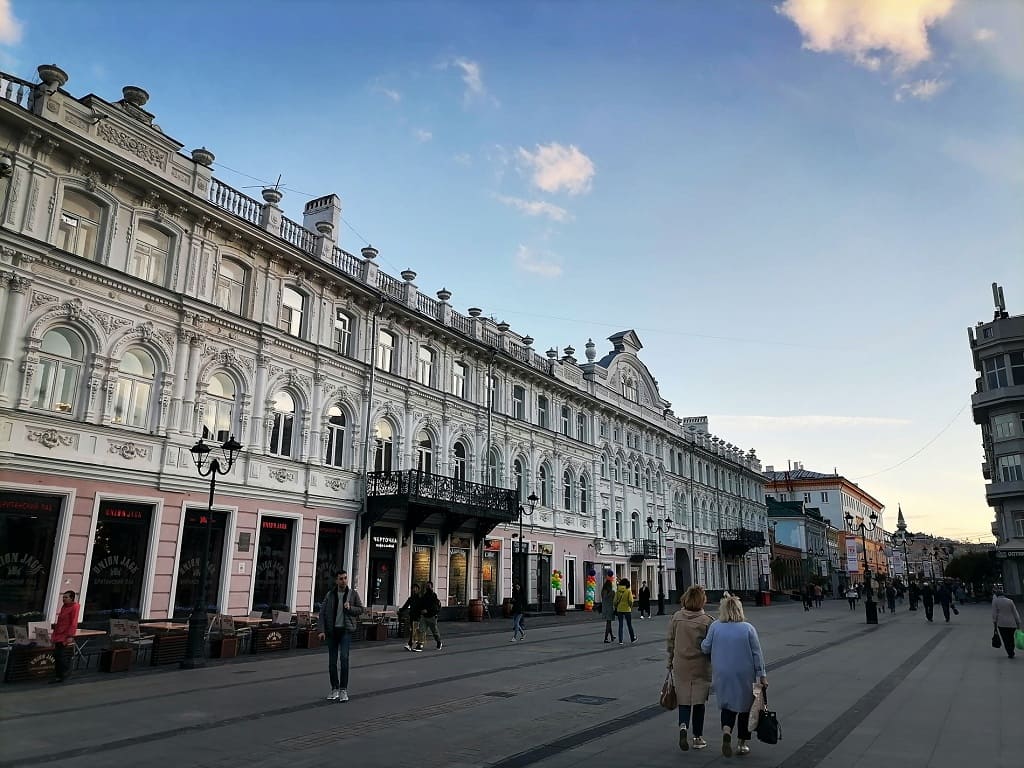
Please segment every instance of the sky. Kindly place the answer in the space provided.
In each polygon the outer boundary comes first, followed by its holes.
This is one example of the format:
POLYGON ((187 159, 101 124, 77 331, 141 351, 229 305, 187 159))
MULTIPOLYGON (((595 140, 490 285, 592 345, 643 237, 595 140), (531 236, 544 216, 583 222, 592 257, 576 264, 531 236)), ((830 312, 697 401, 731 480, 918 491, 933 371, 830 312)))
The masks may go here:
POLYGON ((32 80, 38 64, 55 62, 71 75, 66 91, 117 101, 123 85, 142 86, 160 128, 186 146, 211 149, 217 178, 253 196, 280 176, 285 214, 299 221, 305 201, 334 192, 343 200, 342 246, 353 253, 372 242, 386 272, 414 269, 421 292, 450 289, 456 310, 475 306, 536 339, 536 349, 575 347, 579 358, 589 337, 606 353, 611 333, 635 328, 645 347, 640 353, 678 416, 709 416, 711 432, 781 469, 794 459, 810 470, 842 473, 884 503, 888 530, 900 504, 911 529, 973 540, 992 540, 981 472, 981 436, 969 409, 975 376, 965 329, 992 316, 991 282, 1002 284, 1010 313, 1024 314, 1024 3, 1008 0, 722 0, 715 2, 381 2, 180 0, 171 6, 121 0, 0 0, 0 69, 32 80))

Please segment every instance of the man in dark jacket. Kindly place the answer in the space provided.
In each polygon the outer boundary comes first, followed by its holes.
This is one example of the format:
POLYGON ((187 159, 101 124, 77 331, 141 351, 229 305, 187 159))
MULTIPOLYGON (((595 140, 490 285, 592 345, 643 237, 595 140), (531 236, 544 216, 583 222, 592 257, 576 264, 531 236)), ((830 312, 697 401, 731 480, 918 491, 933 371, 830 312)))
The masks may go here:
POLYGON ((920 597, 920 591, 916 582, 911 582, 908 588, 908 593, 911 611, 917 611, 917 604, 920 597))
POLYGON ((941 606, 946 623, 950 622, 950 612, 951 608, 958 616, 959 612, 952 603, 954 597, 952 588, 948 583, 944 582, 937 588, 936 597, 941 606))
POLYGON ((921 599, 924 607, 926 619, 929 623, 933 621, 934 597, 934 592, 930 583, 925 582, 921 589, 921 599))
MULTIPOLYGON (((419 640, 419 627, 422 608, 422 599, 419 584, 413 583, 411 587, 411 594, 399 610, 399 613, 405 612, 407 613, 410 630, 410 636, 407 645, 405 646, 407 650, 412 651, 417 650, 417 640, 419 640)), ((422 644, 420 641, 418 650, 422 651, 422 644)))
POLYGON ((358 592, 348 586, 348 573, 342 569, 336 573, 336 585, 324 598, 319 617, 321 641, 327 639, 329 656, 329 673, 332 690, 327 700, 345 702, 349 701, 347 691, 349 676, 349 655, 352 639, 357 629, 358 616, 364 612, 364 607, 358 592))
POLYGON ((421 599, 420 640, 415 649, 422 652, 422 641, 429 629, 436 643, 436 647, 439 651, 443 645, 437 626, 437 619, 440 608, 440 600, 433 588, 433 582, 427 581, 421 599))

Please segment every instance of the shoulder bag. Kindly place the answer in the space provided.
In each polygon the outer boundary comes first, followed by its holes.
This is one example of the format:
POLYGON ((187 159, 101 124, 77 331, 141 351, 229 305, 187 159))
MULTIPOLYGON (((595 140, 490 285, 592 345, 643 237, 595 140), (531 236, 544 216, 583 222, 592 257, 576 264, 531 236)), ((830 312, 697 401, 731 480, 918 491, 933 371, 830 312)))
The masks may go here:
POLYGON ((777 744, 782 738, 782 730, 776 712, 768 709, 767 700, 767 691, 763 689, 764 704, 760 714, 756 730, 756 734, 759 741, 769 744, 777 744))
POLYGON ((997 629, 994 629, 992 636, 991 644, 993 648, 997 649, 1001 647, 1001 638, 999 634, 997 629))
POLYGON ((670 711, 678 709, 678 702, 676 692, 675 692, 671 669, 669 669, 662 687, 659 700, 660 705, 665 709, 670 711))

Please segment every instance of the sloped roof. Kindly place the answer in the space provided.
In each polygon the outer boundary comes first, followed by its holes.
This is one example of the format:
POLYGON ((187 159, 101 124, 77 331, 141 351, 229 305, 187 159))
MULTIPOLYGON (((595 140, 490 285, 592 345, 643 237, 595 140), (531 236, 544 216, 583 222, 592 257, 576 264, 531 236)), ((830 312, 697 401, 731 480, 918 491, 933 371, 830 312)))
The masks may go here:
POLYGON ((762 473, 771 481, 800 480, 813 480, 839 477, 837 475, 829 473, 821 473, 799 468, 798 470, 768 471, 762 473))

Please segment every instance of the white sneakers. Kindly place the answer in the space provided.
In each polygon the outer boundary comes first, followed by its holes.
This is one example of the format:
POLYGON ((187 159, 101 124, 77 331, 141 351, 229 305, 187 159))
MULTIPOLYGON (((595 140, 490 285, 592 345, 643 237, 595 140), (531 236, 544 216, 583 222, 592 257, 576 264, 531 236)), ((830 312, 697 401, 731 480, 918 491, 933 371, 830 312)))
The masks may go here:
POLYGON ((347 702, 349 699, 346 689, 332 689, 331 694, 325 698, 329 701, 334 701, 347 702))
POLYGON ((349 701, 349 697, 346 689, 341 689, 339 696, 338 701, 345 702, 349 701))

